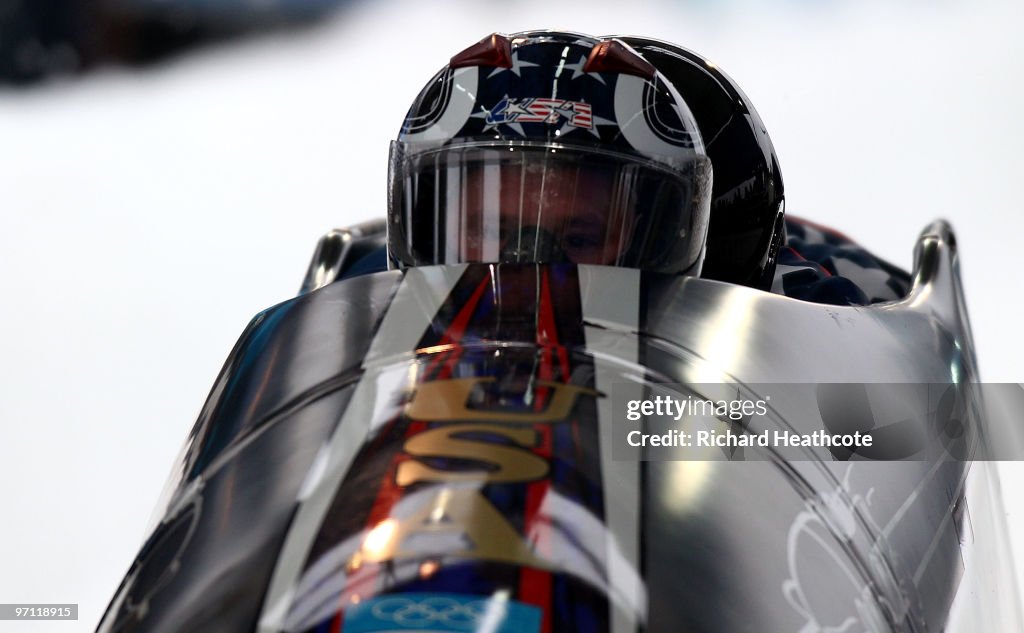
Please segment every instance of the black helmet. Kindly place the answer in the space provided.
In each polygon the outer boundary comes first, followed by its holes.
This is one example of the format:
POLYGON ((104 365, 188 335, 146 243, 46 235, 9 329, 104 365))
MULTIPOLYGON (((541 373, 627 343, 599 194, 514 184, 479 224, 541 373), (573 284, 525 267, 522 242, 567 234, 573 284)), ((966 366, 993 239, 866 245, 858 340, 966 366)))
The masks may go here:
POLYGON ((388 242, 390 261, 398 267, 459 262, 565 262, 614 265, 679 274, 698 274, 703 258, 711 189, 711 168, 697 127, 686 103, 655 68, 620 40, 553 31, 536 31, 507 35, 494 34, 453 57, 417 96, 392 147, 389 175, 388 242))
POLYGON ((663 73, 687 103, 699 129, 714 169, 714 180, 707 248, 702 277, 767 289, 771 285, 778 251, 784 239, 784 205, 783 184, 776 154, 766 129, 750 101, 731 79, 706 58, 676 45, 648 38, 625 36, 619 37, 663 73))

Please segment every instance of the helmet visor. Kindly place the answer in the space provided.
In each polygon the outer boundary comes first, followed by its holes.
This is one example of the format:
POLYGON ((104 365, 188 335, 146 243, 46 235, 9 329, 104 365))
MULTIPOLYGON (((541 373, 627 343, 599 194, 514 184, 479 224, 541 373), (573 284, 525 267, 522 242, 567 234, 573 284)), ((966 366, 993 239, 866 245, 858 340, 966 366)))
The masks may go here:
POLYGON ((392 147, 389 241, 394 259, 406 266, 468 262, 509 263, 568 263, 612 265, 679 272, 691 269, 700 257, 705 236, 710 172, 705 158, 699 156, 684 165, 672 165, 617 153, 552 145, 457 145, 415 153, 399 142, 392 147))

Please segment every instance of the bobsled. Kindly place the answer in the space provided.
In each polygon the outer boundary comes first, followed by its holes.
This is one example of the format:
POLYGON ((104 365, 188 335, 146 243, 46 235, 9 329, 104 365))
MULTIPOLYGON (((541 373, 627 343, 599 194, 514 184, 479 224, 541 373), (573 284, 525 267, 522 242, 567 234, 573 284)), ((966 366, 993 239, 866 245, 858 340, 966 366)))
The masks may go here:
POLYGON ((900 299, 863 306, 826 305, 708 279, 652 274, 629 268, 568 264, 468 264, 359 270, 385 243, 383 222, 330 232, 319 243, 299 295, 257 315, 244 331, 213 387, 174 471, 158 521, 98 625, 99 633, 155 632, 456 631, 516 633, 565 632, 858 632, 1018 631, 1022 628, 995 482, 986 464, 968 459, 893 461, 847 459, 673 460, 624 459, 615 454, 616 428, 626 423, 613 404, 615 393, 640 393, 655 385, 794 383, 972 383, 978 374, 959 277, 956 242, 949 226, 941 221, 926 227, 916 244, 911 289, 900 299))

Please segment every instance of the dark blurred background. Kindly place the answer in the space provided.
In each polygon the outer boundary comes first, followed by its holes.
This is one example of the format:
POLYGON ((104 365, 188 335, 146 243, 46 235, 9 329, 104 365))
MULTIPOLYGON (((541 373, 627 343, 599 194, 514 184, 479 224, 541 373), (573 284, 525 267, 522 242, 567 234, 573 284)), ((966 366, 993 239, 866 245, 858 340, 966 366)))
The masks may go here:
POLYGON ((32 84, 48 77, 85 72, 101 64, 120 63, 141 66, 154 63, 192 47, 200 47, 245 36, 283 29, 307 27, 329 14, 347 0, 0 0, 0 82, 19 85, 32 84))

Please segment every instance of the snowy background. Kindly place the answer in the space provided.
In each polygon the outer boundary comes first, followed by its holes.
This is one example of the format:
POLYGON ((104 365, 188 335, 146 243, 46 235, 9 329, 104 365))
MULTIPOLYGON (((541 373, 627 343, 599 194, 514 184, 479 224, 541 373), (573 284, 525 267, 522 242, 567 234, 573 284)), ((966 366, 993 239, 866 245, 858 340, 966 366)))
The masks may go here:
MULTIPOLYGON (((1017 2, 777 2, 770 9, 751 2, 417 2, 386 0, 349 6, 321 28, 200 50, 146 72, 113 68, 23 91, 0 90, 0 499, 0 602, 78 602, 80 621, 3 625, 3 631, 91 631, 141 544, 166 475, 228 351, 253 314, 296 293, 317 238, 325 231, 384 214, 387 147, 415 93, 449 56, 491 32, 554 27, 598 34, 641 34, 677 42, 711 57, 743 87, 770 130, 782 165, 789 212, 838 227, 892 262, 910 268, 913 240, 931 218, 948 217, 958 234, 967 296, 984 380, 1022 382, 1020 244, 1024 236, 1024 163, 1023 18, 1017 2)), ((1008 516, 1024 550, 1023 470, 1015 463, 1002 471, 1008 516)))

